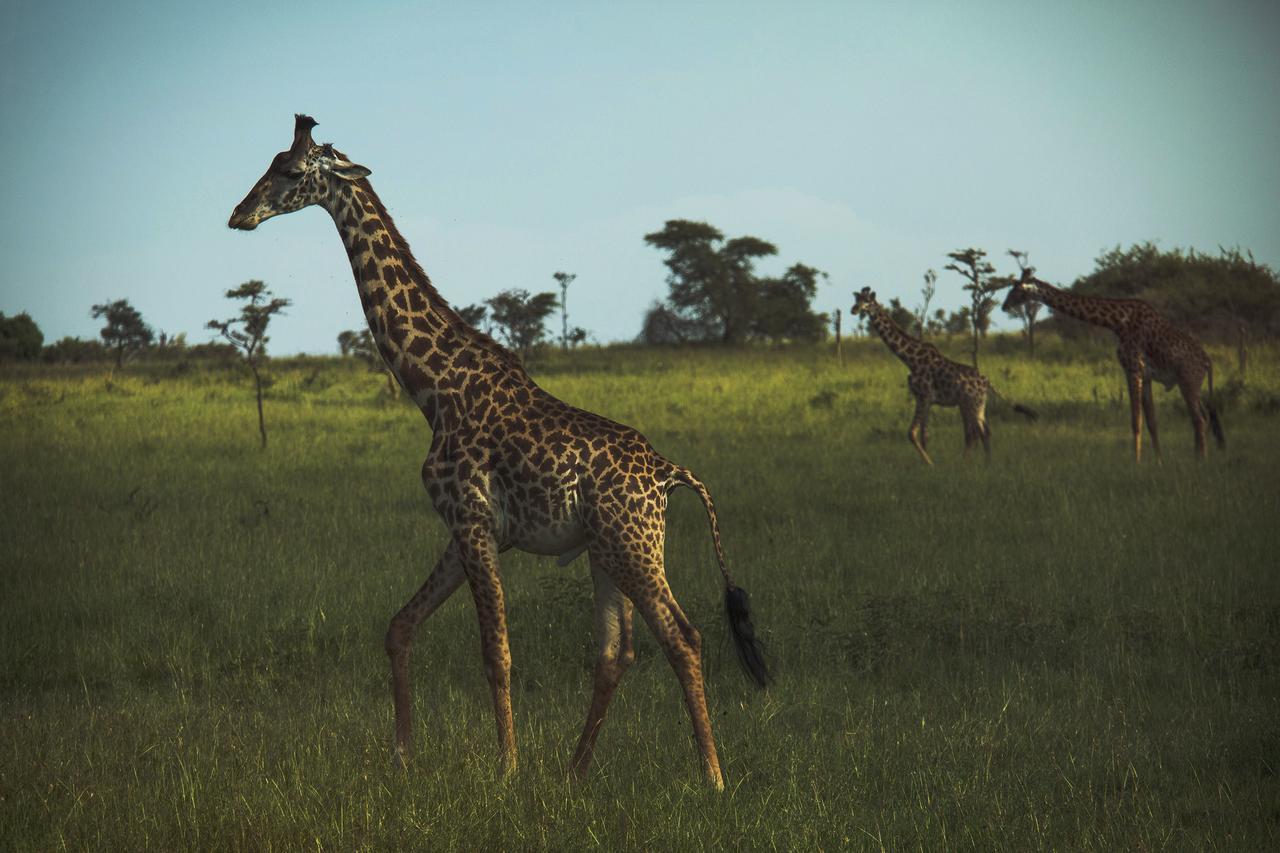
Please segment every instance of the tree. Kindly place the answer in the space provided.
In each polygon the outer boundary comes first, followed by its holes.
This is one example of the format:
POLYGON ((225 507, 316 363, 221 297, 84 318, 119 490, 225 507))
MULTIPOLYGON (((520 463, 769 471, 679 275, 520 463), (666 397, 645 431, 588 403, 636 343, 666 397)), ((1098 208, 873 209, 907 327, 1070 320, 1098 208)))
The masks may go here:
POLYGON ((944 268, 958 273, 968 281, 962 287, 970 293, 969 319, 972 333, 972 360, 974 368, 978 367, 978 355, 979 339, 986 331, 990 324, 990 315, 997 301, 992 294, 999 288, 989 280, 995 268, 985 260, 986 254, 984 250, 972 248, 947 253, 953 261, 944 268))
POLYGON ((0 311, 0 361, 15 360, 34 360, 40 357, 44 340, 42 331, 26 311, 8 318, 0 311))
POLYGON ((554 292, 544 292, 532 295, 521 289, 505 290, 486 301, 493 322, 509 347, 517 353, 522 361, 527 361, 531 350, 545 338, 545 321, 559 303, 554 292))
POLYGON ((103 344, 98 340, 84 340, 70 336, 66 336, 54 343, 44 347, 42 354, 42 360, 49 363, 74 363, 102 361, 108 359, 108 353, 103 344))
POLYGON ((936 272, 932 269, 928 269, 924 274, 924 285, 921 292, 922 304, 916 311, 916 332, 918 337, 924 340, 931 325, 928 319, 928 311, 929 305, 935 293, 936 272))
POLYGON ((670 254, 664 262, 669 271, 667 279, 669 290, 666 311, 680 318, 684 333, 691 340, 718 340, 723 343, 740 343, 752 333, 761 285, 754 275, 755 259, 776 254, 778 250, 772 244, 751 236, 735 238, 726 242, 722 233, 707 223, 684 220, 668 220, 662 230, 645 235, 645 242, 670 254))
POLYGON ((114 351, 117 369, 122 366, 126 356, 130 357, 153 342, 154 331, 143 321, 140 313, 126 300, 121 299, 110 302, 94 305, 91 310, 91 316, 95 319, 106 318, 106 325, 99 331, 105 346, 114 351))
MULTIPOLYGON (((1175 323, 1200 336, 1226 341, 1238 341, 1243 333, 1259 338, 1280 335, 1280 278, 1275 270, 1256 261, 1251 253, 1237 248, 1219 248, 1217 256, 1190 249, 1161 250, 1155 243, 1146 242, 1123 249, 1117 246, 1099 255, 1093 271, 1075 281, 1070 289, 1081 294, 1144 299, 1175 323)), ((1057 316, 1043 322, 1066 334, 1084 333, 1079 321, 1057 316)))
POLYGON ((667 268, 668 298, 647 311, 640 339, 655 343, 716 342, 735 345, 751 339, 778 340, 817 340, 825 334, 826 318, 811 311, 818 280, 827 274, 800 263, 794 264, 779 278, 756 276, 755 263, 761 258, 778 254, 775 245, 750 235, 726 240, 720 231, 707 223, 687 220, 668 220, 662 230, 645 235, 645 242, 667 253, 664 263, 667 268))
POLYGON ((226 291, 226 298, 236 300, 247 300, 240 308, 240 315, 224 321, 210 320, 205 327, 218 331, 243 357, 254 376, 261 445, 264 449, 268 445, 263 408, 263 383, 262 367, 266 357, 267 331, 271 318, 291 305, 291 300, 272 296, 265 283, 259 280, 250 280, 237 288, 226 291))
POLYGON ((827 318, 825 314, 815 313, 810 306, 816 294, 819 277, 826 280, 827 274, 815 268, 798 263, 791 266, 781 277, 760 280, 756 314, 753 324, 753 331, 759 337, 776 342, 787 340, 814 342, 824 337, 827 318))
POLYGON ((900 328, 909 333, 915 324, 916 314, 904 306, 899 298, 893 297, 889 302, 885 309, 892 321, 900 328))
POLYGON ((378 350, 370 330, 366 327, 358 331, 348 330, 338 333, 337 340, 342 357, 351 356, 364 362, 370 371, 384 374, 387 381, 389 395, 394 398, 398 396, 398 384, 394 373, 387 365, 378 350))
MULTIPOLYGON (((1035 332, 1036 318, 1044 304, 1036 300, 1032 300, 1022 304, 1007 312, 1023 321, 1024 333, 1028 341, 1029 355, 1034 357, 1035 349, 1035 332)), ((1027 264, 1027 253, 1016 250, 1010 249, 1006 251, 1018 264, 1020 273, 1034 272, 1034 268, 1027 264)), ((1000 284, 1007 283, 1011 285, 1012 281, 1005 279, 1000 284)))
MULTIPOLYGON (((970 306, 965 305, 947 315, 943 324, 943 330, 946 335, 950 336, 964 334, 970 330, 971 324, 971 310, 970 306)), ((940 308, 938 314, 942 313, 940 308)))
POLYGON ((558 271, 553 274, 553 278, 558 282, 561 290, 560 304, 562 319, 562 330, 561 341, 562 349, 569 349, 569 333, 567 323, 567 288, 576 278, 576 274, 558 271))

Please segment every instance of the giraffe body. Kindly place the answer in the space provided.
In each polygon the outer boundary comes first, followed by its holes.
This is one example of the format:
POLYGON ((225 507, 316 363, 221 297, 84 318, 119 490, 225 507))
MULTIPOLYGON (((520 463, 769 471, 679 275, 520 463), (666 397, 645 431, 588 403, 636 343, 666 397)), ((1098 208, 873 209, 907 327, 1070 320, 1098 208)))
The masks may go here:
POLYGON ((1152 385, 1157 382, 1169 389, 1178 387, 1186 404, 1193 428, 1197 456, 1207 457, 1207 432, 1211 429, 1220 448, 1225 447, 1225 436, 1213 401, 1201 398, 1201 388, 1207 380, 1210 399, 1213 392, 1212 363, 1199 341, 1176 326, 1143 300, 1087 296, 1060 289, 1035 277, 1029 267, 1013 285, 1003 305, 1006 311, 1031 301, 1039 301, 1055 311, 1112 331, 1118 339, 1117 357, 1125 374, 1130 403, 1134 458, 1140 463, 1142 456, 1142 436, 1144 420, 1156 455, 1161 454, 1152 385))
MULTIPOLYGON (((908 388, 916 403, 915 413, 908 431, 908 438, 924 462, 933 464, 927 451, 929 410, 934 405, 959 408, 963 424, 966 455, 978 441, 982 443, 985 456, 990 459, 990 428, 986 415, 987 396, 992 390, 989 380, 975 368, 946 358, 935 346, 908 334, 895 323, 870 289, 864 288, 856 294, 852 314, 865 317, 890 350, 909 368, 908 388)), ((1035 413, 1021 405, 1013 407, 1031 419, 1036 417, 1035 413)))
POLYGON ((563 402, 536 385, 512 353, 462 321, 433 287, 367 180, 369 172, 329 146, 311 142, 312 118, 298 115, 293 146, 281 154, 233 212, 229 226, 250 231, 267 218, 317 204, 329 211, 346 248, 367 320, 382 357, 427 419, 433 436, 421 475, 432 504, 450 531, 451 540, 421 588, 392 619, 386 637, 395 710, 395 757, 403 764, 410 752, 409 650, 414 629, 466 581, 476 606, 484 665, 493 700, 502 770, 511 773, 517 760, 510 691, 510 655, 498 555, 511 548, 558 557, 565 564, 587 551, 593 580, 598 651, 591 707, 570 767, 577 775, 585 773, 612 694, 632 659, 632 611, 637 611, 653 632, 680 681, 708 782, 721 789, 723 781, 704 696, 700 637, 671 594, 664 571, 665 511, 670 490, 683 485, 698 493, 709 517, 713 542, 725 584, 730 628, 749 673, 763 686, 768 678, 745 606, 745 597, 725 569, 716 513, 708 490, 690 471, 662 457, 638 431, 563 402))

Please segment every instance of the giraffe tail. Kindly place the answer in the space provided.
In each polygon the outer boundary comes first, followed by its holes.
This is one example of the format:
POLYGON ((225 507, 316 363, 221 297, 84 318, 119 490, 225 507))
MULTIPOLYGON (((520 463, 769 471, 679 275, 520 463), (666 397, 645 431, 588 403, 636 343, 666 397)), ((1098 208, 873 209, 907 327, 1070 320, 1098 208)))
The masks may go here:
POLYGON ((998 392, 994 387, 990 387, 990 391, 993 396, 1011 406, 1012 410, 1024 416, 1029 423, 1034 423, 1039 420, 1039 415, 1037 411, 1027 406, 1013 402, 998 392))
POLYGON ((725 604, 727 620, 739 661, 744 671, 758 687, 765 688, 772 679, 765 661, 763 650, 751 619, 748 596, 745 590, 736 585, 726 567, 715 508, 709 492, 703 483, 689 470, 673 464, 671 474, 672 487, 679 485, 687 486, 697 493, 703 504, 709 519, 712 538, 720 570, 725 583, 725 604))
POLYGON ((1016 403, 1012 405, 1013 410, 1024 416, 1028 422, 1035 423, 1039 418, 1039 414, 1034 410, 1024 405, 1016 403))

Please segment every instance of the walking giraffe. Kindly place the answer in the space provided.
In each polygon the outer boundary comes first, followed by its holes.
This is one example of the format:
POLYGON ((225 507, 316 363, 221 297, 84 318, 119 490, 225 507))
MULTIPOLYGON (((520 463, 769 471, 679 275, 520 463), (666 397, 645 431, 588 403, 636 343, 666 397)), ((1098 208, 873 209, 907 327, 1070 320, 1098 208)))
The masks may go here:
POLYGON ((1196 452, 1201 459, 1207 456, 1206 421, 1212 430, 1220 450, 1226 446, 1223 428, 1211 398, 1208 402, 1201 400, 1200 389, 1207 376, 1210 399, 1213 393, 1212 363, 1201 345, 1190 335, 1175 326, 1143 300, 1087 296, 1060 289, 1036 277, 1034 268, 1027 267, 1014 282, 1002 308, 1008 311, 1032 301, 1039 301, 1055 311, 1113 331, 1119 340, 1117 355, 1126 376, 1130 403, 1135 461, 1142 462, 1142 430, 1144 413, 1153 449, 1160 456, 1152 382, 1159 381, 1168 389, 1177 384, 1186 402, 1195 435, 1196 452))
MULTIPOLYGON (((990 430, 985 411, 988 392, 995 394, 988 379, 975 368, 946 358, 934 345, 909 335, 896 324, 868 286, 856 293, 851 313, 866 318, 891 352, 909 367, 908 387, 916 402, 915 412, 908 433, 908 438, 923 460, 930 465, 934 464, 927 451, 927 430, 929 409, 933 405, 958 407, 963 421, 966 457, 974 444, 980 440, 988 461, 990 457, 990 430)), ((1015 404, 1012 408, 1034 421, 1038 415, 1027 407, 1015 404)))
POLYGON ((510 658, 498 554, 510 548, 559 557, 562 566, 587 551, 592 575, 598 651, 590 709, 569 768, 578 778, 585 774, 611 697, 633 657, 632 616, 635 607, 657 639, 680 682, 707 780, 721 790, 723 781, 704 695, 700 636, 672 595, 664 573, 665 509, 669 492, 681 485, 695 490, 705 507, 726 593, 726 611, 739 657, 749 675, 762 687, 769 677, 749 618, 746 593, 735 585, 725 566, 715 509, 706 487, 688 470, 662 457, 638 431, 566 404, 538 387, 511 353, 461 320, 431 284, 366 178, 370 172, 330 146, 312 142, 313 118, 297 115, 292 147, 280 153, 230 216, 229 227, 250 231, 266 219, 317 204, 332 216, 349 257, 365 315, 381 355, 428 421, 433 437, 421 475, 433 505, 449 529, 451 540, 423 585, 391 620, 385 643, 391 666, 395 722, 394 756, 402 766, 409 756, 411 736, 409 654, 413 630, 467 580, 477 611, 484 664, 496 717, 501 772, 508 776, 518 764, 510 692, 510 658))

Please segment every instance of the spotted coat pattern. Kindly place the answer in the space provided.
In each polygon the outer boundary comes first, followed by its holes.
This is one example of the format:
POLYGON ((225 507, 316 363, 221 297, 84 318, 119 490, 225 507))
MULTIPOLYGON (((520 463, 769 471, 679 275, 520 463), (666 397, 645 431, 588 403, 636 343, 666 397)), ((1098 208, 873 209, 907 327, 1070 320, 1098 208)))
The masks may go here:
POLYGON ((1201 387, 1207 378, 1210 398, 1213 391, 1212 363, 1197 339, 1174 325, 1143 300, 1088 296, 1064 290, 1038 279, 1029 268, 1013 284, 1004 302, 1006 312, 1032 301, 1041 302, 1054 311, 1112 331, 1119 341, 1117 356, 1126 377, 1130 401, 1134 457, 1140 463, 1142 455, 1142 434, 1144 414, 1153 449, 1158 457, 1160 452, 1152 385, 1158 381, 1168 389, 1177 384, 1185 400, 1194 430, 1196 453, 1201 458, 1207 456, 1206 426, 1212 426, 1220 447, 1225 443, 1215 409, 1201 398, 1201 387))
POLYGON ((855 297, 852 313, 865 318, 887 346, 909 369, 908 387, 915 400, 915 411, 908 433, 909 440, 924 461, 933 464, 927 450, 928 413, 931 406, 958 407, 963 422, 966 456, 976 442, 981 441, 986 455, 990 457, 990 429, 986 416, 986 403, 990 385, 988 379, 975 368, 946 358, 934 345, 909 335, 896 324, 869 288, 863 288, 855 297))
POLYGON ((370 171, 349 161, 340 151, 311 141, 312 118, 298 115, 293 147, 280 155, 234 211, 228 225, 250 231, 266 218, 317 204, 332 216, 350 261, 365 316, 382 357, 429 422, 433 437, 421 474, 431 502, 451 533, 451 541, 420 589, 392 619, 385 639, 392 670, 396 759, 403 764, 410 752, 409 652, 413 630, 466 580, 476 605, 485 668, 492 696, 503 773, 515 770, 517 754, 511 707, 509 643, 497 555, 510 548, 560 557, 562 566, 587 551, 593 580, 598 651, 590 709, 570 767, 577 776, 586 772, 612 693, 634 657, 632 641, 633 608, 651 629, 678 677, 708 782, 721 789, 723 782, 704 695, 700 637, 672 595, 664 573, 665 513, 669 491, 681 485, 692 488, 704 502, 721 571, 728 590, 736 589, 724 565, 716 512, 707 489, 690 471, 662 457, 638 431, 565 403, 540 388, 511 353, 461 320, 432 285, 366 178, 370 171))

